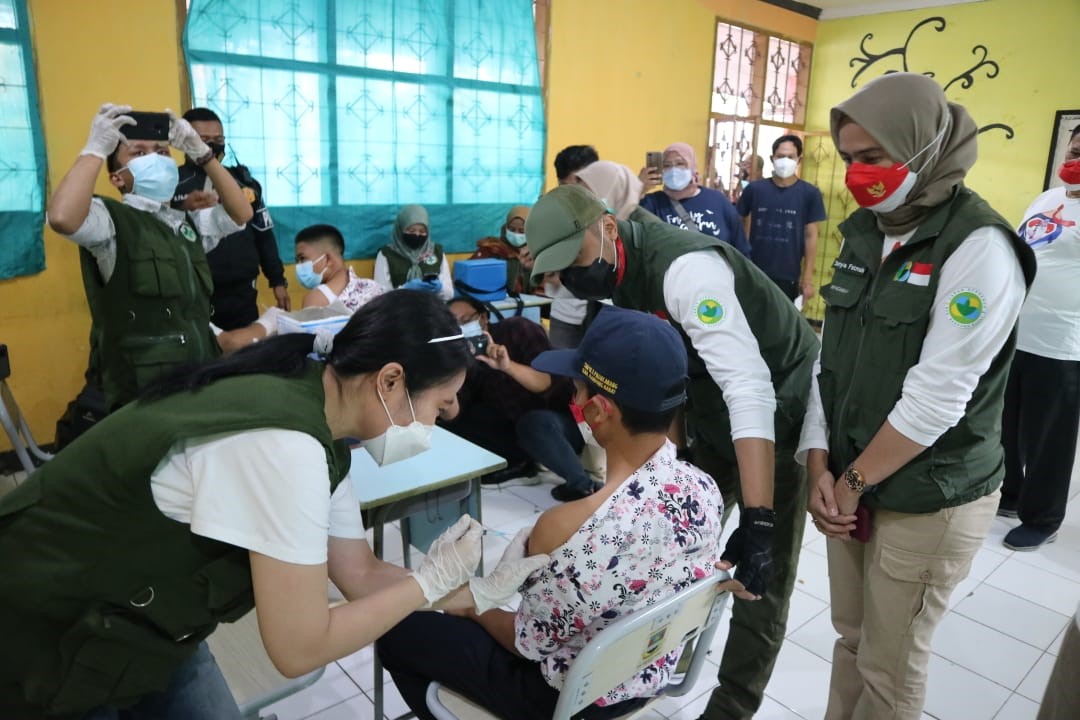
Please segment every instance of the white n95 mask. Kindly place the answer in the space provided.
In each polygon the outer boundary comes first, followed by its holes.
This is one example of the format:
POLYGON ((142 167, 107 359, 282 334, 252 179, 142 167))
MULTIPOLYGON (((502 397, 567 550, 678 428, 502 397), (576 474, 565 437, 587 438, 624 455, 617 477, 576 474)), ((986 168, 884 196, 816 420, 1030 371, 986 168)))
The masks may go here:
POLYGON ((416 420, 410 396, 406 393, 413 420, 409 425, 396 425, 381 394, 377 389, 377 394, 392 425, 382 434, 369 440, 365 440, 360 443, 380 467, 404 460, 430 449, 430 437, 434 426, 424 425, 416 420))

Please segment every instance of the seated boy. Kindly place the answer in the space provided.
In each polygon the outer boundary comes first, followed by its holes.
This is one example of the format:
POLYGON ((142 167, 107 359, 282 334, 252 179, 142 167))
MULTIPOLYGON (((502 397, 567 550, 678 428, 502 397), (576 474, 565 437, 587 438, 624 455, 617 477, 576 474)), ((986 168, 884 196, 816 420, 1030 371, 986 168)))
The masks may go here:
MULTIPOLYGON (((540 516, 528 539, 527 553, 547 553, 550 562, 527 578, 517 613, 490 607, 477 595, 477 611, 456 615, 415 612, 382 637, 375 647, 409 707, 421 718, 433 718, 425 704, 426 686, 433 680, 460 693, 503 719, 551 719, 567 670, 587 642, 620 617, 656 603, 701 578, 711 576, 719 558, 723 501, 715 482, 702 471, 675 458, 675 447, 665 436, 672 417, 685 400, 687 357, 681 338, 669 324, 650 314, 606 307, 588 329, 578 349, 543 352, 532 363, 541 372, 573 378, 577 403, 594 437, 607 453, 607 478, 601 490, 581 499, 548 510, 540 516)), ((616 717, 642 704, 669 682, 680 653, 665 655, 578 715, 590 719, 616 717)))
POLYGON ((303 308, 327 306, 339 299, 350 312, 354 312, 373 298, 386 291, 373 280, 358 277, 344 261, 345 243, 341 232, 332 225, 318 224, 302 229, 295 238, 296 258, 296 272, 299 282, 309 290, 302 303, 303 308))

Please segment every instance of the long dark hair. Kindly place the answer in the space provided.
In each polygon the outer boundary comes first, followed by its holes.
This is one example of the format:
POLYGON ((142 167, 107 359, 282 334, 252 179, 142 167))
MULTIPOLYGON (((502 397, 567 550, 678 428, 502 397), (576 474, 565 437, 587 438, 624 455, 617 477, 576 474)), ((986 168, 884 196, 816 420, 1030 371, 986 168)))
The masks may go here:
MULTIPOLYGON (((355 312, 345 327, 334 336, 333 347, 324 360, 341 379, 377 371, 390 362, 402 364, 406 388, 414 395, 449 379, 466 368, 471 359, 467 343, 461 340, 428 344, 432 339, 458 335, 461 331, 453 315, 437 296, 429 292, 409 290, 396 290, 374 298, 355 312)), ((282 376, 299 376, 308 365, 308 355, 313 352, 315 334, 283 334, 250 346, 228 356, 166 378, 147 387, 140 397, 150 400, 200 388, 227 377, 252 374, 270 374, 282 376)))

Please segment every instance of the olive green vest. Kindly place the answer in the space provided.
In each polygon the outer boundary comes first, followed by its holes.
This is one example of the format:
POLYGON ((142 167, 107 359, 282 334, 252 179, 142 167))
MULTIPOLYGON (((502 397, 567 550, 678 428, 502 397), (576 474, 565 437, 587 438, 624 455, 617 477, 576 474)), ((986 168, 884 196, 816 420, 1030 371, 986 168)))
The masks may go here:
MULTIPOLYGON (((938 322, 976 323, 985 303, 992 313, 994 298, 972 299, 978 288, 958 292, 945 309, 933 306, 943 265, 971 232, 986 226, 998 226, 1011 239, 1029 287, 1036 267, 1033 254, 1004 219, 974 192, 962 187, 928 217, 907 243, 881 260, 883 237, 872 212, 859 209, 839 227, 845 241, 834 266, 833 282, 821 289, 827 306, 818 384, 829 429, 829 465, 834 474, 838 474, 864 450, 899 399, 908 370, 918 362, 931 316, 936 312, 938 322), (929 283, 911 282, 913 265, 920 275, 929 275, 929 283)), ((977 386, 962 419, 933 445, 864 496, 866 504, 898 512, 925 513, 970 502, 992 492, 1001 482, 1004 472, 1000 436, 1004 389, 1015 346, 1015 329, 977 386)))
MULTIPOLYGON (((330 478, 329 494, 348 473, 350 456, 344 441, 334 441, 325 419, 321 364, 311 362, 301 377, 249 375, 226 378, 194 392, 182 392, 160 400, 133 402, 105 418, 0 500, 0 632, 5 650, 0 655, 0 717, 28 707, 52 714, 78 714, 101 705, 124 706, 165 687, 174 671, 221 622, 233 622, 254 607, 248 550, 192 534, 188 525, 167 518, 158 510, 151 493, 151 475, 171 448, 188 438, 274 427, 306 433, 323 444, 330 478)), ((200 478, 203 483, 222 480, 213 476, 200 478)))
POLYGON ((80 255, 84 285, 92 317, 91 346, 97 354, 90 366, 96 367, 109 410, 132 401, 143 387, 177 368, 200 363, 218 356, 220 349, 210 329, 212 279, 200 239, 189 224, 183 224, 179 235, 152 215, 109 198, 101 198, 113 221, 116 232, 116 264, 108 283, 103 281, 95 260, 89 251, 82 249, 80 255))
MULTIPOLYGON (((407 282, 407 275, 413 261, 396 250, 393 245, 389 244, 380 249, 387 261, 392 287, 397 288, 407 282)), ((444 255, 442 246, 438 244, 433 244, 434 253, 419 263, 423 276, 440 274, 444 255)))
MULTIPOLYGON (((735 291, 741 308, 758 343, 761 356, 769 368, 776 395, 775 431, 777 445, 795 447, 803 420, 818 343, 812 329, 787 297, 755 266, 732 246, 720 240, 658 222, 619 221, 618 226, 626 254, 626 272, 614 295, 615 304, 648 312, 662 312, 671 317, 663 297, 663 276, 677 258, 692 252, 715 251, 733 268, 735 291)), ((684 331, 674 324, 683 336, 689 358, 688 414, 695 438, 706 442, 730 462, 735 462, 729 414, 722 393, 684 331)))

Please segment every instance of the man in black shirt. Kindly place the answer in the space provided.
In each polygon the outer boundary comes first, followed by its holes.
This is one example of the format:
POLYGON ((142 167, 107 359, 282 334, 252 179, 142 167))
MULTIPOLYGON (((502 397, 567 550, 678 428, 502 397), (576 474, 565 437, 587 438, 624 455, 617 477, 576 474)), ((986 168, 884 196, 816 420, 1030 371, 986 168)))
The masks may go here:
MULTIPOLYGON (((212 322, 225 331, 248 326, 259 317, 256 283, 261 267, 274 293, 277 307, 286 311, 291 309, 284 272, 273 231, 273 222, 263 200, 261 187, 244 165, 225 168, 232 174, 252 205, 254 216, 244 229, 225 238, 207 256, 214 282, 212 322)), ((180 177, 172 202, 173 208, 189 210, 212 206, 218 202, 217 195, 209 187, 205 173, 197 166, 188 161, 178 169, 180 177)), ((224 157, 225 139, 220 119, 211 109, 194 108, 183 114, 185 118, 211 148, 220 161, 224 157)))

